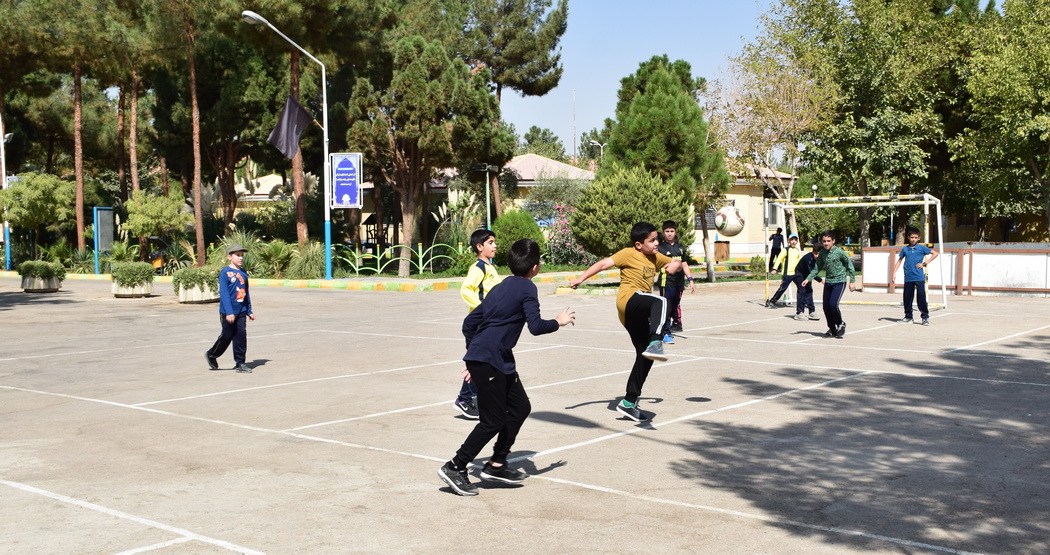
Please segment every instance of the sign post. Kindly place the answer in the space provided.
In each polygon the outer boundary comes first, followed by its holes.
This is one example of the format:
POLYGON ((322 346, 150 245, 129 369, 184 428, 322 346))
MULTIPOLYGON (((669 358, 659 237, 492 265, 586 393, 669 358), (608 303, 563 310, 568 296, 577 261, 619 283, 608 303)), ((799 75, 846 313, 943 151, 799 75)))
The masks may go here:
POLYGON ((115 233, 115 215, 112 207, 93 207, 94 233, 94 262, 95 274, 100 274, 99 261, 99 252, 108 252, 112 249, 115 233))
POLYGON ((331 208, 335 209, 348 208, 361 208, 363 204, 360 183, 362 153, 332 153, 331 158, 333 192, 331 199, 331 208))

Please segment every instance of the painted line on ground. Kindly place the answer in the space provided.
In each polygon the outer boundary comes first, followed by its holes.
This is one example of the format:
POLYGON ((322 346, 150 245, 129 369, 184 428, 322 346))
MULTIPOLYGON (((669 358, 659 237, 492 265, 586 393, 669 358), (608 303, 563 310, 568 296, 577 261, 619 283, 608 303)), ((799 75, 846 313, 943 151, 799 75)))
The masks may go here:
POLYGON ((161 542, 153 545, 136 548, 118 553, 115 555, 134 555, 139 553, 143 553, 160 549, 188 542, 193 540, 192 538, 182 537, 165 542, 161 542))
POLYGON ((228 542, 209 537, 186 530, 134 515, 63 495, 20 483, 0 479, 0 483, 20 490, 50 498, 65 503, 70 504, 154 528, 160 529, 190 539, 202 542, 236 552, 255 555, 262 555, 262 552, 254 550, 228 542))
POLYGON ((589 490, 628 498, 633 501, 637 500, 727 515, 752 520, 756 520, 780 526, 788 526, 805 529, 859 537, 887 542, 908 547, 925 549, 948 553, 955 555, 977 555, 975 553, 942 546, 919 542, 843 528, 822 526, 793 520, 781 519, 759 514, 745 512, 706 505, 702 505, 639 494, 612 488, 545 476, 533 476, 529 479, 538 479, 589 490))
POLYGON ((1040 331, 1050 328, 1050 325, 1048 325, 1017 333, 991 340, 979 343, 969 345, 945 351, 945 353, 951 353, 959 351, 969 350, 981 346, 994 343, 1040 331))

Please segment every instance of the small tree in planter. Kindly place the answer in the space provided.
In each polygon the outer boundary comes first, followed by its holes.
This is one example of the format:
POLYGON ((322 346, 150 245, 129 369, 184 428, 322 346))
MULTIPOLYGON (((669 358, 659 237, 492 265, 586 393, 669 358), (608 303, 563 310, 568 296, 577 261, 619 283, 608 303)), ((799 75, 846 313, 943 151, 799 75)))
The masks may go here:
POLYGON ((116 298, 146 297, 152 294, 152 283, 155 276, 153 265, 146 262, 125 262, 121 263, 113 263, 111 271, 111 275, 113 283, 113 293, 116 298))
POLYGON ((218 302, 219 298, 218 287, 218 277, 219 269, 212 266, 205 266, 200 268, 192 267, 181 268, 172 274, 172 284, 174 291, 179 297, 179 303, 199 303, 218 302))
POLYGON ((22 289, 28 293, 57 292, 66 276, 65 268, 59 262, 49 262, 36 260, 22 262, 17 269, 22 279, 22 289))

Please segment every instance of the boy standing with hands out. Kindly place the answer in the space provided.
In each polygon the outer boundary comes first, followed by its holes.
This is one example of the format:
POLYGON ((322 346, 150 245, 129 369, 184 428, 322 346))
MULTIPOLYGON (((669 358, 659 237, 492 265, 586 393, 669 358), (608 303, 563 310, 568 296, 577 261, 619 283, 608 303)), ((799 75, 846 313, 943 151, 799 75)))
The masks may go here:
POLYGON ((507 466, 507 457, 522 425, 531 411, 531 405, 516 368, 513 350, 525 325, 533 335, 551 333, 574 321, 574 312, 567 307, 553 320, 541 319, 537 288, 531 279, 538 274, 540 266, 540 252, 538 244, 530 239, 521 239, 512 244, 508 256, 508 262, 513 274, 487 295, 485 300, 466 317, 462 328, 468 350, 464 357, 471 381, 477 386, 480 421, 464 441, 454 457, 438 470, 439 477, 459 495, 468 496, 478 495, 477 487, 468 480, 467 467, 491 439, 496 438, 492 456, 480 473, 482 479, 511 484, 521 483, 528 475, 507 466))
POLYGON ((925 269, 930 262, 937 258, 939 254, 936 250, 918 243, 919 237, 919 229, 907 228, 908 245, 903 247, 890 275, 891 285, 899 267, 904 263, 904 281, 903 290, 904 318, 897 322, 902 323, 913 323, 913 309, 912 304, 917 292, 917 303, 920 311, 921 325, 929 326, 929 312, 926 295, 925 284, 925 269), (931 256, 927 260, 926 256, 931 256))
POLYGON ((662 328, 667 316, 667 300, 662 296, 652 294, 653 279, 662 268, 672 274, 678 272, 682 261, 671 259, 658 251, 659 238, 656 227, 648 222, 639 222, 632 227, 630 236, 634 246, 624 248, 607 258, 598 261, 576 279, 570 282, 570 286, 574 289, 587 279, 602 271, 615 267, 620 268, 621 280, 616 303, 620 322, 628 332, 636 352, 635 360, 627 383, 625 396, 615 409, 637 423, 647 419, 636 406, 645 381, 654 361, 668 359, 664 353, 662 328))
POLYGON ((221 333, 217 340, 205 354, 210 370, 219 370, 217 358, 223 354, 232 341, 236 372, 251 373, 252 369, 245 364, 246 346, 246 320, 255 320, 248 291, 248 274, 242 268, 247 250, 240 245, 235 243, 229 245, 226 250, 229 265, 221 270, 219 274, 220 313, 221 333))

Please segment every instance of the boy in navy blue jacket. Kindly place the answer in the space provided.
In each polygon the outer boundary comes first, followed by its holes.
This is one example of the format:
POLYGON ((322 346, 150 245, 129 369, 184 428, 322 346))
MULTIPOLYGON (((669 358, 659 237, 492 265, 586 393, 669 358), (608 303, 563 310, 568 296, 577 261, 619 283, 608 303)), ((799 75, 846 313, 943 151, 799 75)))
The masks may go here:
POLYGON ((230 264, 219 272, 220 315, 221 333, 217 340, 205 354, 210 370, 219 370, 217 358, 223 354, 232 341, 236 372, 251 373, 252 369, 245 364, 246 346, 246 320, 255 320, 248 290, 248 274, 242 269, 246 248, 234 243, 229 245, 226 250, 230 264))
POLYGON ((512 484, 521 483, 528 475, 507 466, 507 457, 523 423, 531 411, 531 405, 517 372, 513 350, 526 323, 532 335, 551 333, 574 321, 574 312, 567 307, 553 320, 541 319, 537 289, 531 279, 539 273, 540 251, 537 243, 530 239, 520 239, 511 246, 507 260, 513 275, 488 293, 485 300, 465 318, 462 329, 467 345, 467 352, 464 358, 472 382, 477 386, 480 420, 461 446, 454 457, 438 470, 439 477, 459 495, 469 496, 478 495, 477 487, 468 480, 467 468, 489 441, 496 437, 493 454, 480 473, 482 479, 512 484))

